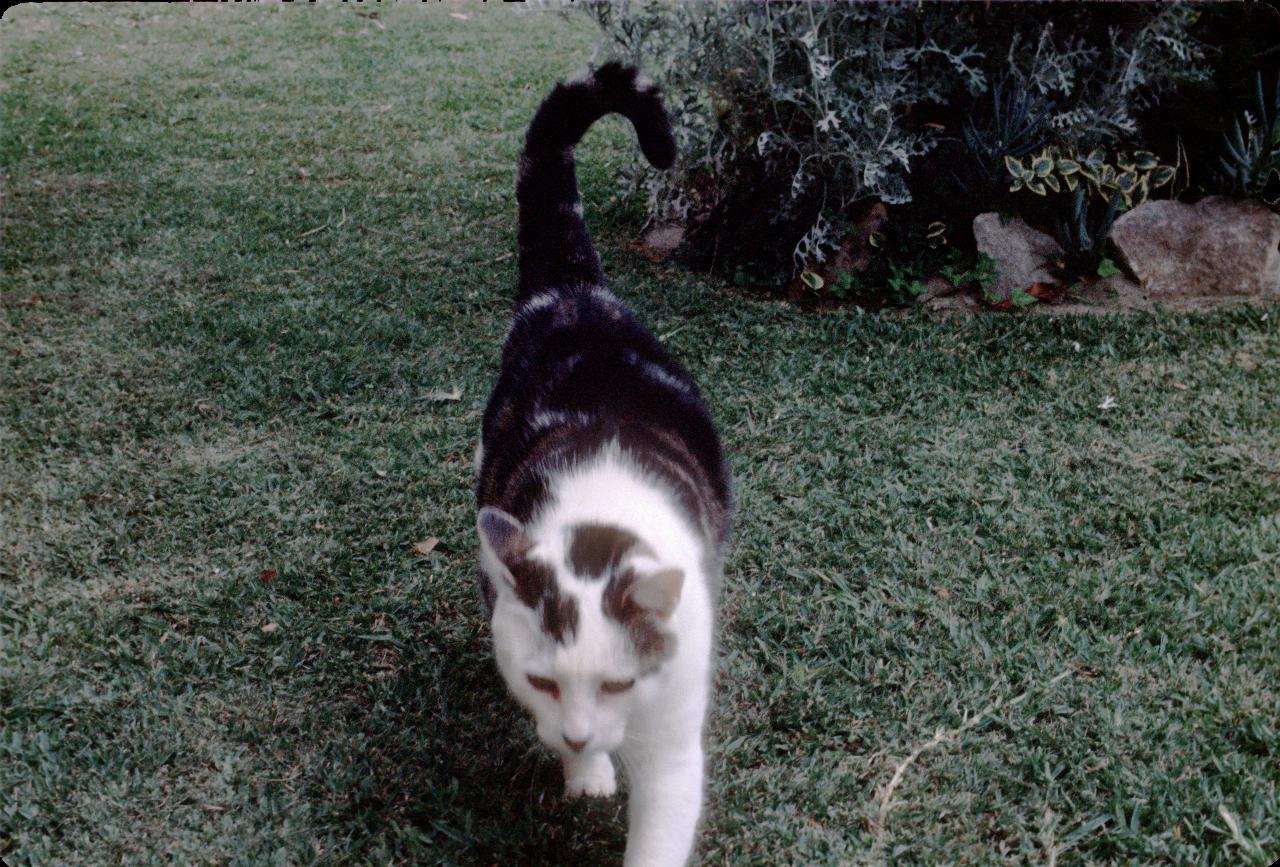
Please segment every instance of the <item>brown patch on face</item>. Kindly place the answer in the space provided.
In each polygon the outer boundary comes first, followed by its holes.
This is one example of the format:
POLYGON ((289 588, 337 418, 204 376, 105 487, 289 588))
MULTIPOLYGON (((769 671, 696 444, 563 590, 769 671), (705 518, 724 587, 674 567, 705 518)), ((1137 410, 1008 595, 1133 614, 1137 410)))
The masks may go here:
POLYGON ((605 615, 622 625, 627 631, 638 658, 646 671, 652 671, 673 655, 675 650, 675 636, 664 630, 652 612, 637 605, 631 597, 629 592, 636 579, 635 573, 629 569, 612 575, 603 595, 602 605, 605 615))
POLYGON ((616 525, 602 524, 577 524, 569 529, 570 541, 568 553, 568 567, 581 577, 601 578, 612 572, 633 549, 646 548, 634 534, 616 525))
POLYGON ((534 608, 547 593, 558 592, 553 571, 543 563, 525 557, 523 551, 503 560, 512 577, 517 597, 526 607, 534 608))
POLYGON ((578 607, 575 599, 561 594, 552 569, 544 563, 526 556, 530 546, 525 540, 522 546, 508 553, 502 560, 512 576, 516 596, 523 605, 541 613, 541 630, 558 643, 564 645, 574 639, 578 625, 578 607))
POLYGON ((562 646, 575 637, 578 623, 578 607, 575 598, 559 595, 558 590, 554 597, 544 597, 542 601, 541 620, 542 630, 562 646))

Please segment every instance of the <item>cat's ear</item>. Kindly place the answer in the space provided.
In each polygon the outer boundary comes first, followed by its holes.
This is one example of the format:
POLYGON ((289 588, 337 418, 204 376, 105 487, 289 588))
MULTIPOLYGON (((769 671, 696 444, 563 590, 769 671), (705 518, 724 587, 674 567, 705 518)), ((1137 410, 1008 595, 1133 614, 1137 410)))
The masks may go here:
POLYGON ((482 550, 487 555, 502 565, 509 574, 509 565, 515 557, 527 548, 523 525, 513 516, 498 508, 487 506, 480 509, 477 520, 477 528, 482 550))
POLYGON ((673 613, 680 599, 684 578, 684 572, 677 568, 670 568, 639 577, 631 585, 627 593, 627 598, 638 607, 654 614, 659 618, 665 620, 673 613))

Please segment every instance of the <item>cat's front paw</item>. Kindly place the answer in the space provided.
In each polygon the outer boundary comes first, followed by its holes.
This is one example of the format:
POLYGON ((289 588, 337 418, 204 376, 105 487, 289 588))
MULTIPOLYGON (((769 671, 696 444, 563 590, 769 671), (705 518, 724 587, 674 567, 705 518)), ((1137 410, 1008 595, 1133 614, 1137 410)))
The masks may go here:
POLYGON ((610 797, 616 793, 616 781, 612 772, 607 776, 579 777, 566 781, 566 797, 572 798, 581 797, 610 797))
POLYGON ((584 797, 609 797, 616 793, 617 786, 614 766, 608 755, 603 752, 584 758, 576 758, 570 763, 566 763, 566 776, 565 793, 567 798, 584 797))

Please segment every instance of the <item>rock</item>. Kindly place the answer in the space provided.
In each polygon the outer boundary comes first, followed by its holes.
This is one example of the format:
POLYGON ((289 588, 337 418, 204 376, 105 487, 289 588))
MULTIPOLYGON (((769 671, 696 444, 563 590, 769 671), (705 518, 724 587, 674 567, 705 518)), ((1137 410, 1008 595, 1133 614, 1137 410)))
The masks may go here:
POLYGON ((1258 296, 1280 296, 1280 216, 1255 201, 1216 196, 1203 199, 1193 205, 1167 200, 1146 202, 1118 218, 1110 237, 1121 257, 1153 301, 1193 297, 1258 296))
POLYGON ((1053 283, 1058 280, 1051 267, 1063 258, 1063 250, 1054 238, 1030 226, 1017 215, 1004 224, 998 214, 990 212, 978 215, 974 220, 973 229, 978 251, 991 257, 996 262, 997 276, 986 291, 993 301, 1005 301, 1018 289, 1026 289, 1035 283, 1053 283))
POLYGON ((1149 294, 1140 285, 1123 274, 1116 274, 1108 277, 1082 281, 1076 300, 1102 309, 1118 311, 1136 311, 1153 309, 1149 294))
POLYGON ((934 275, 924 280, 925 291, 915 299, 919 303, 924 304, 930 301, 947 297, 955 294, 961 290, 950 280, 946 277, 941 275, 934 275))
POLYGON ((962 294, 954 294, 946 296, 933 297, 923 303, 926 309, 937 312, 949 312, 965 314, 978 311, 978 302, 968 295, 962 294))
POLYGON ((683 241, 686 229, 680 224, 661 224, 654 227, 644 234, 641 243, 642 249, 647 256, 655 261, 667 258, 675 252, 683 241))

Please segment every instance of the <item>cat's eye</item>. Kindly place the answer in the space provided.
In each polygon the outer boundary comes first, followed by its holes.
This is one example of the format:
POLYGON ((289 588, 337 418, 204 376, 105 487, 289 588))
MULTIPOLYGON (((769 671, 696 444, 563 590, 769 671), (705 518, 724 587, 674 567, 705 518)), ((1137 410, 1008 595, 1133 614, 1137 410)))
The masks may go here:
POLYGON ((551 679, 537 676, 531 674, 526 677, 530 684, 536 689, 550 695, 555 699, 559 700, 559 687, 556 681, 551 679))
POLYGON ((617 694, 625 692, 634 686, 635 678, 623 681, 603 681, 600 688, 602 693, 609 694, 617 694))

